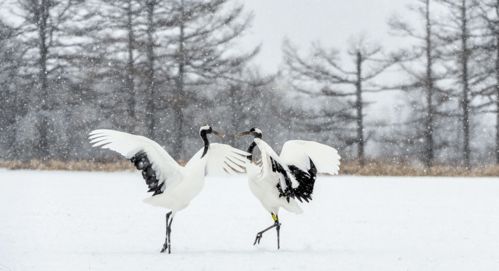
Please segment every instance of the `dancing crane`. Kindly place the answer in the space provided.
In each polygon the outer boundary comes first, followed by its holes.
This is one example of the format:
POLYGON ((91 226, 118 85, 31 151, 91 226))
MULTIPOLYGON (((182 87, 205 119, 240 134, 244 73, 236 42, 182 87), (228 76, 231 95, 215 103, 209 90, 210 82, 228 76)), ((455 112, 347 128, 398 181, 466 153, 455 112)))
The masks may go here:
POLYGON ((207 173, 218 173, 223 172, 227 173, 244 172, 246 152, 237 149, 225 144, 209 143, 208 138, 209 133, 222 137, 221 133, 217 132, 207 125, 200 128, 199 133, 204 143, 204 147, 200 150, 183 166, 179 165, 158 143, 145 137, 118 131, 105 129, 94 130, 89 135, 90 142, 93 146, 115 151, 131 161, 138 170, 142 171, 142 175, 152 195, 143 201, 149 204, 169 209, 166 215, 166 237, 161 251, 171 253, 171 229, 173 218, 177 212, 187 207, 190 202, 202 189, 204 182, 204 178, 207 173))
POLYGON ((281 224, 279 220, 278 212, 281 207, 293 213, 299 214, 303 212, 297 201, 304 202, 309 202, 311 200, 317 173, 324 173, 334 175, 339 172, 340 158, 336 149, 326 145, 312 141, 296 140, 292 140, 285 142, 279 156, 262 138, 262 131, 257 128, 253 128, 248 131, 239 133, 238 136, 250 135, 255 137, 254 138, 248 149, 248 153, 246 167, 250 189, 259 200, 265 209, 271 214, 274 224, 257 233, 255 238, 254 245, 259 244, 264 233, 275 227, 277 234, 277 248, 280 249, 280 230, 281 224), (253 161, 252 153, 257 146, 261 153, 261 161, 256 163, 251 162, 253 161))

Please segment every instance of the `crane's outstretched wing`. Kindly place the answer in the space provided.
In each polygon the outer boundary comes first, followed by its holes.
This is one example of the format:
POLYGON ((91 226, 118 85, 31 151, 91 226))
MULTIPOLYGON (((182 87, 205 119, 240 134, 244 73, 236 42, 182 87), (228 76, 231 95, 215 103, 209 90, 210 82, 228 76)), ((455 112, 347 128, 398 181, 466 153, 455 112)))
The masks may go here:
POLYGON ((93 147, 99 147, 116 151, 131 161, 137 169, 142 171, 142 174, 149 188, 149 192, 154 192, 152 196, 163 193, 168 188, 173 186, 182 180, 182 174, 180 165, 156 142, 145 137, 108 129, 99 129, 90 132, 89 136, 90 142, 93 147))
MULTIPOLYGON (((206 154, 206 174, 215 175, 222 175, 238 173, 246 173, 245 163, 246 165, 246 157, 249 153, 235 148, 231 146, 226 144, 214 143, 210 143, 208 151, 206 154)), ((204 148, 194 155, 189 162, 190 163, 195 159, 200 159, 203 152, 204 148)))
POLYGON ((331 147, 314 141, 294 140, 290 140, 285 143, 281 151, 280 157, 283 162, 294 165, 302 170, 308 171, 311 167, 310 161, 312 161, 316 168, 318 173, 325 173, 334 175, 338 174, 340 162, 340 157, 336 149, 331 147))
POLYGON ((258 138, 254 140, 260 150, 262 158, 262 174, 269 173, 272 177, 263 179, 268 180, 272 180, 279 195, 279 197, 285 197, 289 203, 290 198, 296 198, 301 201, 303 198, 307 201, 310 199, 309 195, 305 195, 298 190, 303 180, 299 178, 305 177, 305 175, 298 171, 294 171, 294 167, 289 165, 279 157, 271 147, 264 141, 258 138))
POLYGON ((323 173, 338 174, 340 157, 335 149, 325 145, 316 142, 296 140, 287 141, 284 145, 279 157, 270 146, 260 139, 254 139, 262 153, 263 171, 271 171, 275 174, 276 186, 280 197, 284 197, 289 201, 290 198, 295 198, 301 201, 304 200, 308 202, 312 197, 317 172, 323 173))

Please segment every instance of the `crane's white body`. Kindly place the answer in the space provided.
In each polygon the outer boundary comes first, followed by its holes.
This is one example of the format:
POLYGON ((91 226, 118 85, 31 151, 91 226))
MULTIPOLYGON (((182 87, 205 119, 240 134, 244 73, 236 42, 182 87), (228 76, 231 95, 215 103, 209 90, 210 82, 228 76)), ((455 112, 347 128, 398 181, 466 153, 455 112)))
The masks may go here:
POLYGON ((169 209, 174 213, 187 207, 192 199, 197 196, 202 189, 204 184, 204 177, 209 173, 223 173, 244 172, 244 158, 247 153, 225 144, 212 143, 208 145, 208 150, 203 157, 204 147, 194 155, 185 166, 180 166, 159 144, 145 137, 112 130, 102 129, 90 132, 90 140, 94 147, 100 147, 112 150, 117 152, 129 159, 135 156, 137 153, 142 152, 146 154, 159 181, 159 185, 164 183, 164 188, 161 194, 155 195, 144 199, 144 202, 152 205, 169 209))
POLYGON ((174 186, 167 189, 161 194, 149 197, 144 199, 144 202, 154 206, 166 208, 176 212, 181 210, 187 207, 192 199, 198 195, 204 186, 204 181, 207 158, 206 156, 201 159, 199 159, 202 153, 202 149, 184 166, 181 175, 181 180, 174 186))
MULTIPOLYGON (((319 173, 337 174, 339 169, 340 161, 340 157, 334 148, 315 142, 309 141, 295 140, 287 141, 284 145, 280 156, 265 142, 259 138, 253 139, 261 153, 261 165, 255 164, 247 160, 246 167, 250 189, 266 210, 277 215, 281 207, 290 212, 299 214, 303 212, 296 199, 290 197, 289 201, 284 197, 279 197, 279 192, 276 186, 280 183, 284 185, 281 174, 272 171, 271 159, 282 165, 294 165, 305 171, 310 168, 309 158, 313 161, 319 173)), ((291 177, 291 184, 294 189, 299 183, 291 177)))
POLYGON ((278 215, 279 208, 285 208, 287 211, 298 214, 303 212, 295 199, 290 199, 289 202, 283 197, 279 197, 279 192, 276 188, 277 182, 276 177, 272 171, 263 169, 263 164, 260 166, 249 161, 248 161, 246 168, 248 176, 248 183, 251 191, 267 211, 278 215))

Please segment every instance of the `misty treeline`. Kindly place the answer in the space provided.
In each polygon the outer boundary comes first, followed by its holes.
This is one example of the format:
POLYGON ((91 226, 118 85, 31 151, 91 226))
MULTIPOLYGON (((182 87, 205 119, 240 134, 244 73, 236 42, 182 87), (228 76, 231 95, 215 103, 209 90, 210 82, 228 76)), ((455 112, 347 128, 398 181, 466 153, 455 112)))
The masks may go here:
POLYGON ((354 35, 345 48, 332 48, 312 41, 309 48, 299 48, 290 40, 283 41, 283 63, 278 74, 266 74, 252 62, 261 45, 241 46, 241 39, 250 28, 254 15, 239 2, 227 0, 14 0, 9 18, 0 18, 0 160, 69 160, 94 159, 97 151, 91 149, 87 139, 88 132, 97 128, 111 128, 147 136, 159 142, 177 159, 186 159, 202 146, 197 135, 199 127, 208 124, 229 134, 223 141, 245 149, 249 139, 237 139, 231 134, 254 127, 261 128, 267 141, 277 148, 286 140, 296 138, 315 140, 337 147, 345 159, 357 161, 362 165, 373 159, 394 162, 415 163, 427 166, 446 164, 470 167, 474 164, 499 163, 499 0, 415 0, 402 15, 388 18, 391 36, 401 40, 399 48, 388 47, 361 35, 354 35), (384 102, 387 110, 374 112, 374 118, 370 115, 372 104, 384 102))

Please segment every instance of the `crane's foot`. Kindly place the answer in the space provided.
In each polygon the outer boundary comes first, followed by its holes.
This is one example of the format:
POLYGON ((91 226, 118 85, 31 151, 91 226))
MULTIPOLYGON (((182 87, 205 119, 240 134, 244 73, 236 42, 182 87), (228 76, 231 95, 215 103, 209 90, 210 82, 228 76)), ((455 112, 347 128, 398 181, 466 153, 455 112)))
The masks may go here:
POLYGON ((166 241, 165 242, 160 252, 160 253, 164 253, 168 248, 168 245, 166 241))
POLYGON ((170 235, 171 231, 171 225, 173 218, 172 216, 170 219, 172 212, 168 212, 166 215, 166 234, 165 241, 161 250, 160 253, 163 253, 168 250, 168 254, 172 253, 171 252, 171 239, 170 235))
POLYGON ((164 253, 167 249, 169 254, 170 252, 170 235, 169 233, 170 231, 167 223, 166 236, 165 241, 161 250, 160 253, 164 253))
POLYGON ((277 234, 277 248, 280 249, 280 230, 281 224, 279 221, 278 216, 272 213, 271 213, 273 221, 274 219, 274 224, 259 232, 257 234, 253 245, 260 244, 260 242, 262 238, 264 233, 273 228, 276 228, 277 234))
POLYGON ((171 254, 171 245, 169 240, 165 240, 165 243, 164 243, 162 248, 160 252, 161 253, 165 253, 163 252, 168 251, 168 254, 171 254))
POLYGON ((259 244, 262 237, 263 237, 263 233, 261 232, 257 233, 253 246, 254 245, 259 244))

